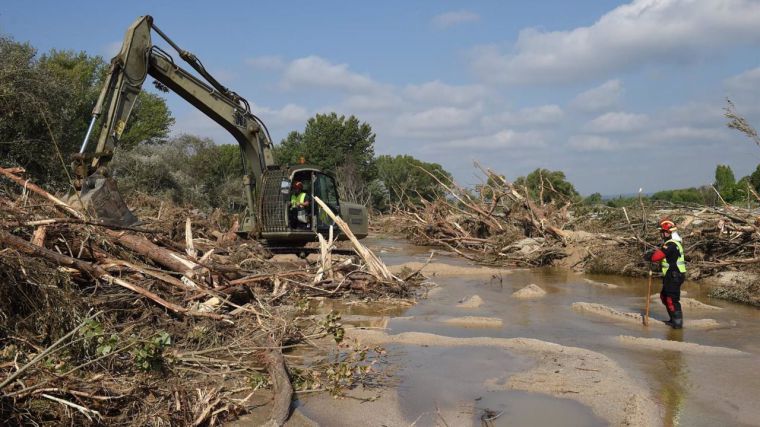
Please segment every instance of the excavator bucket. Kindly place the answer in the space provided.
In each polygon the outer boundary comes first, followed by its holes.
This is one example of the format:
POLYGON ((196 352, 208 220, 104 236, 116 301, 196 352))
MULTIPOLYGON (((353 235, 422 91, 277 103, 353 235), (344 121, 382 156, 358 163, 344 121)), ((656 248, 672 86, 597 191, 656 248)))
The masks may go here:
POLYGON ((82 188, 79 197, 84 208, 89 214, 107 224, 126 227, 134 225, 139 222, 138 218, 133 214, 127 206, 118 190, 116 182, 113 178, 104 176, 98 173, 95 173, 84 180, 82 188))

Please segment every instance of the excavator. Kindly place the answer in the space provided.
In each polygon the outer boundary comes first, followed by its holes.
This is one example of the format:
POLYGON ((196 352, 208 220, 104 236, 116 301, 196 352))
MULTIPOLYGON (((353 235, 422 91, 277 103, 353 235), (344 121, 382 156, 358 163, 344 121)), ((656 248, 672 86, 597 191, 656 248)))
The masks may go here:
MULTIPOLYGON (((195 55, 179 47, 155 25, 151 16, 141 16, 129 27, 119 53, 112 59, 110 70, 93 111, 91 120, 79 153, 74 155, 76 198, 90 214, 106 223, 128 226, 139 222, 123 200, 108 165, 126 125, 138 95, 147 77, 152 77, 158 85, 175 93, 228 131, 240 145, 243 172, 242 187, 247 205, 238 231, 260 240, 275 253, 290 252, 303 254, 304 244, 316 240, 317 233, 326 233, 334 223, 316 203, 310 203, 307 209, 294 214, 295 207, 290 205, 291 188, 299 181, 311 200, 317 196, 337 215, 348 224, 351 231, 357 238, 367 237, 368 219, 366 207, 339 200, 335 177, 317 167, 302 163, 295 165, 276 165, 272 152, 273 145, 268 130, 262 120, 251 112, 250 104, 243 97, 219 83, 206 69, 195 55), (151 32, 156 33, 174 49, 182 60, 195 70, 201 79, 180 67, 166 51, 152 43, 151 32), (95 127, 100 129, 95 148, 88 151, 88 143, 95 127)), ((347 238, 338 232, 338 240, 347 238)))

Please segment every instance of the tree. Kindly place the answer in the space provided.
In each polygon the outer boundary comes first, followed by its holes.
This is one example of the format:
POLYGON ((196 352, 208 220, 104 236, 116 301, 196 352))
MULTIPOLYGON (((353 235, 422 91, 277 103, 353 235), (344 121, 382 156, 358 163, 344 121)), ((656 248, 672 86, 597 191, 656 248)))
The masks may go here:
POLYGON ((120 140, 120 145, 124 148, 129 149, 134 148, 138 143, 153 144, 162 144, 167 141, 171 127, 174 125, 175 121, 164 99, 157 95, 143 91, 139 93, 134 107, 124 132, 120 140))
POLYGON ((751 172, 753 173, 749 175, 749 181, 752 186, 756 192, 760 193, 760 163, 756 168, 754 172, 751 172))
POLYGON ((222 208, 237 210, 245 205, 242 188, 242 170, 239 145, 235 144, 225 145, 215 145, 212 140, 191 135, 180 135, 161 145, 142 144, 132 149, 118 148, 111 165, 119 182, 119 189, 126 195, 137 192, 142 192, 167 197, 180 204, 191 204, 198 209, 222 208))
POLYGON ((452 179, 451 174, 444 170, 442 166, 436 163, 423 162, 409 155, 398 155, 394 157, 383 155, 376 159, 379 181, 383 182, 383 187, 387 190, 388 200, 391 204, 397 204, 409 206, 419 204, 423 199, 431 201, 445 193, 444 189, 433 176, 445 183, 452 179))
POLYGON ((526 188, 529 196, 533 199, 543 203, 547 203, 553 201, 576 201, 580 196, 571 183, 566 180, 565 174, 561 171, 552 171, 538 168, 526 176, 528 177, 520 177, 515 180, 515 185, 519 187, 521 186, 526 188))
MULTIPOLYGON (((0 103, 0 163, 24 166, 35 180, 59 189, 67 188, 68 181, 65 172, 71 154, 78 151, 88 127, 92 110, 102 86, 108 65, 99 56, 90 56, 83 52, 53 50, 40 56, 31 45, 0 36, 0 103)), ((124 135, 131 141, 159 141, 167 135, 173 121, 162 99, 153 95, 145 94, 141 98, 148 101, 140 102, 132 112, 139 124, 124 135)))
POLYGON ((600 193, 596 192, 583 199, 583 203, 586 205, 592 206, 600 204, 602 204, 602 196, 600 193))
MULTIPOLYGON (((335 173, 339 171, 339 166, 346 168, 348 164, 356 174, 359 181, 354 184, 365 187, 376 177, 377 172, 374 160, 374 144, 376 136, 369 124, 360 122, 354 115, 349 117, 339 116, 335 113, 319 114, 308 120, 303 133, 294 131, 289 134, 274 151, 276 161, 281 164, 296 164, 303 157, 307 163, 314 164, 327 171, 335 173)), ((342 185, 339 179, 338 186, 342 185)))
POLYGON ((713 185, 727 203, 734 202, 737 196, 736 191, 736 182, 734 174, 729 165, 717 165, 715 172, 715 181, 713 185))

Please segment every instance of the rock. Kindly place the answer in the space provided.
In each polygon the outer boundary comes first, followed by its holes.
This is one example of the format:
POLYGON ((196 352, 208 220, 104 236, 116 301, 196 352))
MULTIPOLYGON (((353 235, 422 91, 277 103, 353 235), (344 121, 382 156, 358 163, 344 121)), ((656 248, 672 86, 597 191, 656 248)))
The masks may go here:
POLYGON ((513 293, 512 297, 521 299, 525 299, 540 298, 546 295, 546 291, 534 284, 531 284, 513 293))
POLYGON ((484 303, 481 297, 477 295, 474 295, 460 301, 455 307, 462 308, 477 308, 479 307, 484 303))

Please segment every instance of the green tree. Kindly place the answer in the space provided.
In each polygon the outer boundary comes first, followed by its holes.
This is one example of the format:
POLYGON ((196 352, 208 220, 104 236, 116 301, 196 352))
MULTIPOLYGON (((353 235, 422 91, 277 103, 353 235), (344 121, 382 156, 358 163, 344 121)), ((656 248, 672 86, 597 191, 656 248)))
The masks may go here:
POLYGON ((418 205, 422 199, 432 201, 445 193, 445 189, 432 176, 445 183, 451 180, 451 174, 444 170, 442 166, 436 163, 423 162, 409 155, 398 155, 394 157, 386 155, 381 155, 376 160, 379 181, 383 182, 383 187, 387 190, 388 200, 391 204, 410 205, 418 205))
MULTIPOLYGON (((80 52, 54 50, 39 56, 31 45, 0 36, 0 133, 0 163, 24 166, 36 181, 45 183, 60 189, 66 188, 67 180, 65 172, 70 155, 78 151, 89 123, 92 109, 98 97, 108 65, 99 57, 80 52)), ((132 140, 160 142, 167 134, 173 120, 162 100, 154 95, 145 94, 141 98, 149 100, 140 103, 132 112, 138 123, 127 136, 132 140)))
POLYGON ((579 194, 571 183, 566 180, 565 174, 561 171, 553 171, 538 168, 525 177, 520 177, 514 181, 516 186, 526 188, 529 196, 533 199, 545 203, 553 201, 575 201, 579 198, 579 194))
POLYGON ((143 91, 139 93, 133 110, 119 144, 124 148, 131 149, 140 143, 151 144, 164 144, 168 139, 169 133, 175 121, 164 99, 157 95, 143 91))
POLYGON ((726 202, 733 202, 737 196, 736 191, 736 182, 734 174, 730 166, 726 165, 717 165, 715 172, 715 177, 714 186, 726 202))
POLYGON ((199 209, 222 208, 236 210, 244 206, 241 178, 242 170, 239 145, 215 145, 212 140, 191 135, 180 135, 161 145, 142 144, 132 149, 118 149, 111 164, 119 180, 120 190, 127 196, 136 192, 142 192, 167 197, 180 204, 190 204, 199 209))
POLYGON ((584 197, 583 203, 590 206, 597 205, 602 203, 602 196, 600 193, 596 192, 592 194, 585 198, 584 197))
POLYGON ((335 113, 319 114, 308 120, 303 133, 291 132, 275 149, 275 157, 277 162, 283 164, 296 164, 302 156, 307 163, 317 165, 326 171, 336 172, 339 165, 352 164, 358 171, 363 184, 370 182, 376 177, 376 169, 374 161, 374 144, 376 136, 369 124, 360 122, 354 115, 349 117, 339 116, 335 113))
POLYGON ((752 172, 749 176, 749 181, 752 186, 756 192, 760 193, 760 163, 756 168, 754 172, 752 172))

